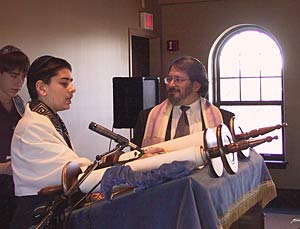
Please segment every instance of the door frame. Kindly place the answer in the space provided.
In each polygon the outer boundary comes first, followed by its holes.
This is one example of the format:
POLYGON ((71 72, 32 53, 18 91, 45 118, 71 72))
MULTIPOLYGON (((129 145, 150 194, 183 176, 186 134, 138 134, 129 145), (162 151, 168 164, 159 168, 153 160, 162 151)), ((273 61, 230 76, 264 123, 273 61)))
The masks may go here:
MULTIPOLYGON (((135 28, 129 28, 128 31, 128 36, 129 54, 129 77, 132 77, 132 36, 135 36, 142 37, 150 39, 159 38, 159 37, 154 31, 150 30, 135 28)), ((151 56, 151 52, 150 50, 150 54, 151 56)), ((151 70, 151 66, 150 64, 150 68, 151 70)), ((149 48, 151 48, 150 46, 149 48)), ((160 54, 161 56, 161 53, 160 54)))

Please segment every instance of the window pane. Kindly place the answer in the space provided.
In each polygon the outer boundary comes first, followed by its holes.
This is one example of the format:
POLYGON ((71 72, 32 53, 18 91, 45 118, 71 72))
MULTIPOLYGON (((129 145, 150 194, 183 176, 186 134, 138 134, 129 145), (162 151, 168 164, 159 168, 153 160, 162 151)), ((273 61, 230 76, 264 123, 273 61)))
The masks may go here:
POLYGON ((245 79, 241 79, 241 100, 244 101, 259 101, 260 99, 260 80, 259 78, 251 79, 247 79, 243 78, 245 79))
POLYGON ((265 53, 261 54, 263 55, 261 59, 261 76, 281 76, 282 74, 282 65, 281 54, 276 51, 272 50, 270 50, 269 53, 265 53))
MULTIPOLYGON (((260 57, 256 51, 255 53, 255 49, 252 48, 252 50, 243 50, 243 54, 242 52, 240 63, 241 61, 241 77, 247 77, 260 76, 260 57), (254 52, 252 51, 253 49, 254 51, 254 52)), ((250 46, 249 49, 251 48, 250 46)))
POLYGON ((221 79, 220 82, 221 90, 220 88, 220 93, 221 101, 239 101, 239 90, 240 92, 239 83, 239 79, 221 79))
POLYGON ((220 57, 220 75, 222 78, 229 77, 239 77, 239 68, 240 70, 239 64, 239 60, 235 55, 235 54, 228 52, 230 53, 223 52, 222 50, 222 54, 220 57))
MULTIPOLYGON (((281 123, 281 106, 264 106, 261 105, 257 106, 221 106, 222 109, 228 110, 234 113, 236 118, 235 120, 245 133, 251 130, 258 129, 264 127, 273 126, 281 123)), ((255 139, 261 138, 265 138, 267 136, 273 136, 277 135, 278 139, 273 141, 269 143, 268 142, 254 148, 258 153, 265 154, 282 154, 282 129, 273 131, 268 134, 260 136, 255 139)))
POLYGON ((262 100, 271 101, 275 100, 276 101, 280 101, 282 100, 281 83, 281 78, 263 78, 262 81, 262 100))
POLYGON ((259 39, 257 39, 257 47, 261 56, 260 60, 261 66, 261 75, 264 76, 281 76, 282 74, 282 58, 280 50, 278 46, 274 40, 270 37, 265 34, 261 33, 259 39))

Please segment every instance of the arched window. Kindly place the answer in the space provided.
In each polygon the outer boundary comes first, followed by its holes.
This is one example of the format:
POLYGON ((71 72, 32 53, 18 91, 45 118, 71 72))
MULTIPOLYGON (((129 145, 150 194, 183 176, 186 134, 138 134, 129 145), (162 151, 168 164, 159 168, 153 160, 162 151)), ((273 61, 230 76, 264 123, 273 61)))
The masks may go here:
MULTIPOLYGON (((249 131, 253 129, 280 124, 284 122, 283 77, 283 56, 279 44, 271 33, 262 27, 255 25, 239 25, 229 29, 219 36, 212 48, 209 57, 210 99, 213 103, 222 108, 234 112, 240 125, 244 131, 249 131)), ((256 147, 257 152, 263 155, 265 159, 272 160, 284 160, 283 140, 284 132, 284 128, 270 133, 271 136, 277 135, 279 140, 274 140, 270 143, 265 143, 260 146, 256 147)))

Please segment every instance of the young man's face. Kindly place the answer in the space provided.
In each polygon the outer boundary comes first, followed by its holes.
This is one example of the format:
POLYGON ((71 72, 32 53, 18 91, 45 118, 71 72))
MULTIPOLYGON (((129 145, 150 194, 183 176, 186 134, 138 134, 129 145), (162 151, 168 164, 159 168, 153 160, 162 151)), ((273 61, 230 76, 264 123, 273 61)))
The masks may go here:
POLYGON ((12 71, 4 72, 0 73, 0 95, 6 98, 12 98, 18 94, 18 93, 21 89, 23 85, 25 78, 26 75, 18 70, 14 70, 12 71))
POLYGON ((73 79, 70 70, 66 68, 59 70, 57 75, 51 78, 51 80, 49 84, 42 83, 43 85, 39 88, 38 89, 39 99, 52 109, 55 112, 66 110, 70 108, 71 102, 72 97, 76 90, 75 86, 72 83, 73 79))
POLYGON ((185 73, 176 69, 175 67, 172 67, 169 72, 168 77, 173 80, 167 84, 167 92, 168 100, 174 105, 189 105, 195 101, 199 98, 199 94, 198 92, 201 86, 198 82, 191 82, 188 75, 185 73), (176 80, 179 82, 174 82, 174 79, 176 80))

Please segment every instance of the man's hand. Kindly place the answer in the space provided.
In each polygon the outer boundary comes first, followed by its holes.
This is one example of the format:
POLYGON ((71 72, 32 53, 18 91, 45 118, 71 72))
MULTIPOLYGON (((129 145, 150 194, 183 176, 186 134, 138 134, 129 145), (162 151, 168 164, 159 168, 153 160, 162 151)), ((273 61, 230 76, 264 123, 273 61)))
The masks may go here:
POLYGON ((12 175, 13 173, 11 165, 11 163, 9 160, 8 162, 0 163, 0 174, 12 175))

